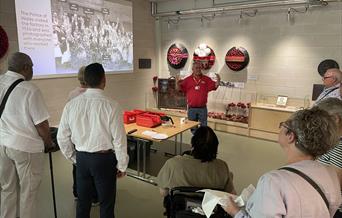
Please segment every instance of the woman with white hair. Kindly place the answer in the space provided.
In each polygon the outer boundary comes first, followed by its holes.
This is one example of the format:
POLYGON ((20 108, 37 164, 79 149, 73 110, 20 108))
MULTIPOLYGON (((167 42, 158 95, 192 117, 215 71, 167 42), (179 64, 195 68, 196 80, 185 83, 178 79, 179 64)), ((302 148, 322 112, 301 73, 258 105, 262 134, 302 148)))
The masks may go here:
POLYGON ((315 161, 315 159, 330 150, 337 143, 338 139, 337 128, 333 118, 326 111, 316 108, 312 108, 298 111, 287 120, 280 123, 280 130, 278 141, 287 158, 287 162, 286 166, 279 169, 271 171, 263 175, 259 180, 256 189, 252 195, 248 200, 244 209, 238 207, 230 197, 228 203, 224 208, 229 214, 235 218, 245 218, 249 217, 258 218, 292 217, 301 218, 324 218, 333 216, 341 203, 340 184, 335 170, 330 167, 315 161))

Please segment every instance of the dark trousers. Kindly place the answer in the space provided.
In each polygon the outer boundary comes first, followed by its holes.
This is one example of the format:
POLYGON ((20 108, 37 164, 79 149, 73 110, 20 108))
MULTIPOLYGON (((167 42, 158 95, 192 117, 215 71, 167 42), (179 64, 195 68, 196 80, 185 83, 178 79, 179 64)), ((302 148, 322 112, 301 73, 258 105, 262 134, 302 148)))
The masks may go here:
POLYGON ((100 218, 114 218, 114 209, 116 193, 116 167, 117 161, 114 153, 99 153, 77 152, 76 155, 77 168, 76 169, 76 178, 78 199, 76 213, 76 218, 90 218, 90 214, 92 199, 93 192, 96 191, 98 195, 98 199, 100 203, 100 218), (96 189, 94 191, 94 184, 96 189))
MULTIPOLYGON (((207 120, 208 112, 206 107, 198 108, 193 108, 189 107, 188 110, 188 119, 194 121, 199 121, 201 126, 207 126, 207 120)), ((193 135, 197 128, 193 128, 195 129, 190 129, 193 135)))
MULTIPOLYGON (((73 173, 73 194, 75 198, 78 198, 77 189, 77 184, 76 180, 77 182, 76 175, 76 166, 77 165, 73 164, 72 175, 73 173)), ((96 191, 95 186, 93 183, 94 191, 92 197, 92 202, 94 203, 98 202, 97 192, 96 191)))

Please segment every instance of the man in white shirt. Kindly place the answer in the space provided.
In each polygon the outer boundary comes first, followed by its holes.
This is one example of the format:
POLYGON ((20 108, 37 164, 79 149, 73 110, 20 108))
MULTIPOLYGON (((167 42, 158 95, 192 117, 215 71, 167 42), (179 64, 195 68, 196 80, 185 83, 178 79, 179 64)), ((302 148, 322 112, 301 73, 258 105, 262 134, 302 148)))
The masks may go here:
POLYGON ((66 158, 77 164, 76 172, 78 200, 76 214, 76 218, 88 218, 90 213, 93 187, 92 182, 94 182, 100 204, 100 218, 114 218, 114 209, 116 186, 116 179, 125 176, 125 172, 128 164, 127 145, 127 140, 122 118, 122 111, 118 103, 109 98, 104 95, 104 90, 106 83, 106 79, 104 70, 101 64, 94 63, 87 66, 85 69, 84 79, 88 87, 86 91, 68 102, 65 107, 62 116, 57 137, 61 150, 66 158))
POLYGON ((332 98, 337 98, 341 99, 340 96, 340 92, 339 87, 340 89, 340 83, 342 79, 342 74, 340 70, 336 68, 332 68, 327 70, 322 78, 324 86, 325 86, 323 91, 318 97, 315 103, 315 105, 319 104, 317 103, 324 99, 334 97, 332 98))
POLYGON ((40 90, 32 83, 28 81, 32 79, 33 71, 32 69, 33 65, 31 58, 24 53, 16 52, 9 58, 8 65, 8 71, 4 74, 0 76, 0 101, 2 101, 8 89, 16 80, 21 79, 25 80, 17 85, 13 90, 9 96, 0 120, 0 171, 1 195, 1 208, 0 217, 16 217, 17 207, 17 203, 18 183, 20 190, 20 217, 31 218, 37 217, 36 209, 37 193, 41 182, 44 165, 44 146, 53 146, 49 130, 49 125, 48 121, 49 115, 40 90))

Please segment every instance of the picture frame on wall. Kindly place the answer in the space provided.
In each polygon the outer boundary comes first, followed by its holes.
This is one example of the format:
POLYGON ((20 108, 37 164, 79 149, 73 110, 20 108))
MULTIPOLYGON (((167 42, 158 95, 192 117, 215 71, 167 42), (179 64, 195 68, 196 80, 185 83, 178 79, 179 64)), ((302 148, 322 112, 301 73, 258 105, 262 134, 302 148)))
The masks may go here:
POLYGON ((286 107, 288 98, 287 96, 278 95, 276 105, 280 107, 286 107))

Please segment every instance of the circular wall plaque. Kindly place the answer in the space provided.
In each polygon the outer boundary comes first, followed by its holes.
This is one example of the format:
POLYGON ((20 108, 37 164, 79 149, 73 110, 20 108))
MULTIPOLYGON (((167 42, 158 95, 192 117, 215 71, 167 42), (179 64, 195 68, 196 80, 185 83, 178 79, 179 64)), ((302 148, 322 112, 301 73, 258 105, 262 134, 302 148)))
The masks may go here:
POLYGON ((327 60, 323 60, 318 66, 318 69, 317 69, 321 77, 323 77, 325 73, 328 69, 335 68, 339 69, 339 65, 335 60, 329 59, 325 59, 327 60))
POLYGON ((9 45, 8 41, 8 37, 4 29, 0 26, 0 59, 5 55, 8 49, 9 45))
POLYGON ((193 61, 197 61, 202 63, 202 66, 204 70, 209 70, 214 65, 215 61, 215 57, 216 57, 214 52, 210 47, 205 44, 200 44, 195 50, 195 51, 193 55, 193 61))
POLYGON ((227 53, 225 59, 225 61, 227 65, 231 70, 236 71, 240 71, 243 69, 248 65, 249 61, 249 55, 246 49, 245 49, 241 47, 240 48, 232 47, 227 53))
POLYGON ((172 44, 168 50, 167 55, 167 61, 170 66, 175 69, 179 69, 184 67, 187 61, 188 57, 188 52, 186 48, 183 45, 179 44, 172 44))

